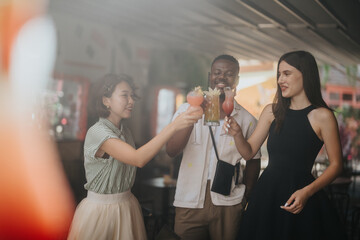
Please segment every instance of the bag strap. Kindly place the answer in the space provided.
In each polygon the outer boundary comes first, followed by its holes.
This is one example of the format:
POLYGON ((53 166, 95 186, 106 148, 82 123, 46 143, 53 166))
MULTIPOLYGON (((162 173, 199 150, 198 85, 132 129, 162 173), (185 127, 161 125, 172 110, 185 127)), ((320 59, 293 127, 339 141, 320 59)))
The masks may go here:
POLYGON ((211 126, 209 126, 209 130, 211 135, 211 137, 213 144, 215 152, 215 153, 218 161, 219 159, 217 149, 213 133, 211 126))
MULTIPOLYGON (((215 153, 218 161, 220 161, 219 159, 216 145, 213 133, 211 126, 209 126, 209 129, 210 133, 214 148, 215 153)), ((235 185, 238 185, 239 183, 238 179, 240 168, 240 163, 237 163, 235 166, 235 185)))

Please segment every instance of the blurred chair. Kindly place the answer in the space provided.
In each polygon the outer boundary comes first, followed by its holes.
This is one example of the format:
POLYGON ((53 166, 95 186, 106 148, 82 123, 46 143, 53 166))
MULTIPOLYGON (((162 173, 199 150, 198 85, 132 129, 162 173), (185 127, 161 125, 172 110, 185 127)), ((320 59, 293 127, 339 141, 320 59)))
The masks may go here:
POLYGON ((357 235, 359 240, 360 238, 360 205, 359 203, 355 205, 351 215, 351 239, 354 240, 356 240, 355 239, 357 235))
POLYGON ((331 199, 333 203, 336 208, 340 218, 342 222, 346 227, 347 223, 350 201, 350 196, 348 193, 340 192, 333 192, 331 195, 331 199))
POLYGON ((350 177, 338 177, 330 184, 326 187, 330 195, 330 198, 332 198, 333 193, 339 193, 337 192, 344 193, 348 193, 349 189, 350 184, 351 186, 352 180, 350 177))
POLYGON ((139 201, 140 205, 141 205, 145 228, 147 233, 148 240, 154 240, 156 235, 159 233, 161 226, 162 219, 162 215, 154 211, 154 200, 152 199, 146 199, 139 201))
POLYGON ((351 160, 351 176, 353 179, 353 188, 352 190, 354 194, 356 190, 356 181, 358 176, 360 176, 360 159, 359 159, 356 158, 351 160))

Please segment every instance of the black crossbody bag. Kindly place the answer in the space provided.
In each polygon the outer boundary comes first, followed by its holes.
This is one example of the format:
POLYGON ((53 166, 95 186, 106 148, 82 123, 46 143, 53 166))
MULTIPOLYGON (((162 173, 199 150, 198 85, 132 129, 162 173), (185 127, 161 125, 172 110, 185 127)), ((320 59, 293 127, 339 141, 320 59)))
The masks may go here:
POLYGON ((232 179, 235 174, 235 185, 239 184, 238 183, 238 177, 240 164, 238 162, 235 166, 231 164, 219 159, 219 158, 215 141, 214 136, 212 130, 213 129, 209 126, 210 133, 214 148, 215 154, 216 154, 217 162, 215 174, 211 188, 211 191, 227 196, 230 195, 231 189, 232 179))

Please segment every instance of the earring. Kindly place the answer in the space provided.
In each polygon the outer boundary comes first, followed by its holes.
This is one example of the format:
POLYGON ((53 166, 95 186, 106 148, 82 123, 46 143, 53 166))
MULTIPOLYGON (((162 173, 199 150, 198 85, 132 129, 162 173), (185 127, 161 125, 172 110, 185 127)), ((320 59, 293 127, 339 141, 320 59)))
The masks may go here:
POLYGON ((107 105, 106 108, 109 109, 111 107, 107 105))

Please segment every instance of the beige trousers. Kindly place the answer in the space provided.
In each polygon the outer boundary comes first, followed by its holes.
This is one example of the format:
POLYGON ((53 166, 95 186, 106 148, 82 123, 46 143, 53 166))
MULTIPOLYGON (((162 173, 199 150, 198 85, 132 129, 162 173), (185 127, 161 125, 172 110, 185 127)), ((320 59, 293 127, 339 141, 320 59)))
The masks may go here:
POLYGON ((209 239, 216 240, 234 240, 236 237, 243 209, 242 203, 232 206, 216 206, 211 202, 210 191, 210 181, 208 181, 205 199, 204 208, 200 209, 182 208, 176 208, 175 223, 175 233, 183 239, 190 240, 205 240, 209 239))

